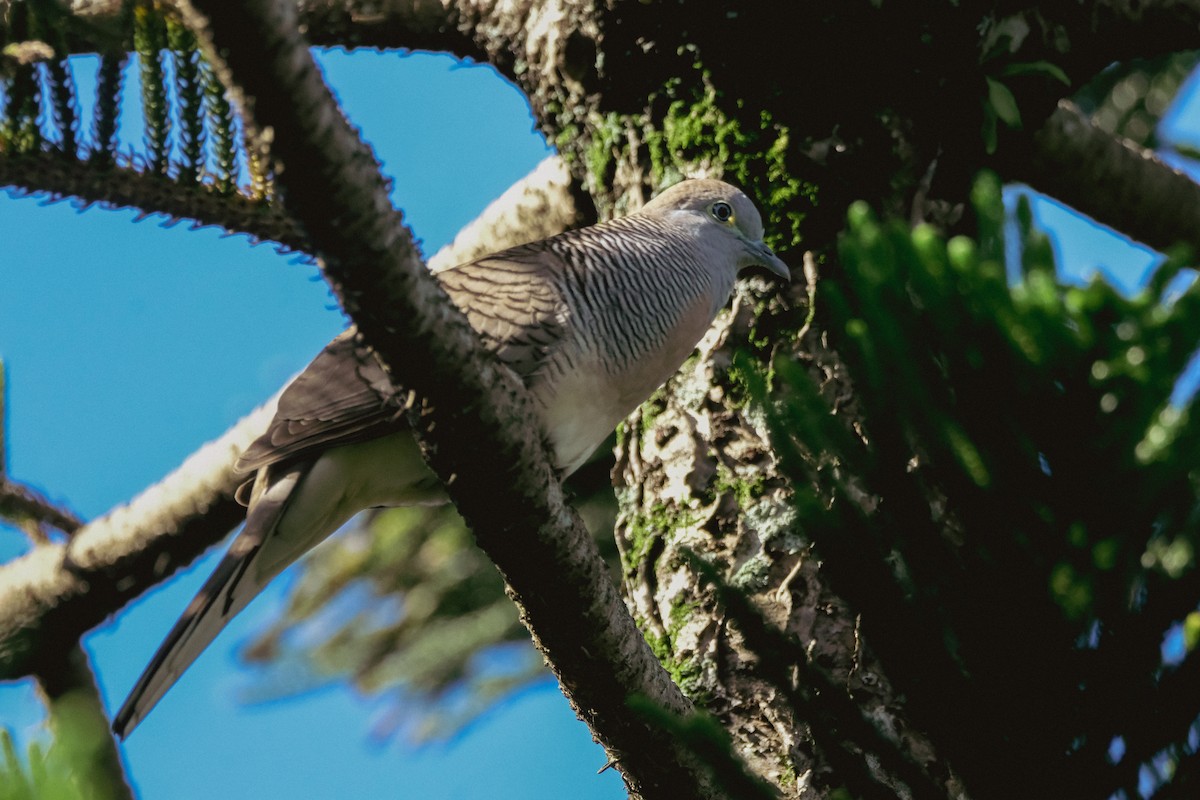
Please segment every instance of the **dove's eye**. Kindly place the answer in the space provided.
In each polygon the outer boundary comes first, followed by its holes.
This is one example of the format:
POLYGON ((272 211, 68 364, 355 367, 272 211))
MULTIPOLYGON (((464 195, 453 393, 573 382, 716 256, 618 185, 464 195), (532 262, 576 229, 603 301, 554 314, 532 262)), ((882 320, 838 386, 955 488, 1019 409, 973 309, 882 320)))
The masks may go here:
POLYGON ((728 223, 733 219, 734 213, 732 208, 727 202, 719 201, 712 205, 710 212, 715 219, 723 223, 728 223))

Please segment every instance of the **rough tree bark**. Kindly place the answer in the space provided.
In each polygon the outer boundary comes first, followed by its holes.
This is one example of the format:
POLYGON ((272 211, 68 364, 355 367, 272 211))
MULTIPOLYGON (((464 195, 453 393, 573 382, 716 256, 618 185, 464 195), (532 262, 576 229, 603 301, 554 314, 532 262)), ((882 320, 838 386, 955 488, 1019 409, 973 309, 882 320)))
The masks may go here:
MULTIPOLYGON (((988 156, 982 135, 983 54, 1008 30, 1018 31, 1005 57, 1014 62, 1051 61, 1082 82, 1116 59, 1194 45, 1198 8, 1153 3, 1136 11, 1102 3, 1090 17, 1079 8, 1025 9, 1014 4, 992 17, 969 5, 948 4, 924 15, 853 5, 803 7, 801 24, 780 26, 769 4, 743 4, 736 13, 691 2, 675 7, 626 3, 583 9, 550 3, 522 5, 530 24, 514 32, 472 6, 476 42, 526 90, 544 127, 590 189, 602 214, 612 213, 677 172, 704 172, 731 177, 771 204, 770 221, 781 251, 795 263, 803 258, 796 237, 835 276, 830 249, 848 203, 862 197, 884 211, 955 227, 973 174, 984 166, 1053 190, 1070 200, 1101 196, 1096 163, 1135 163, 1119 145, 1104 159, 1043 158, 1055 171, 1028 169, 1030 150, 1061 142, 1062 112, 1032 144, 1020 132, 1003 133, 996 156, 988 156)), ((790 514, 787 483, 779 476, 760 420, 740 395, 733 358, 738 352, 760 363, 779 352, 806 361, 830 394, 845 394, 836 356, 817 330, 799 338, 801 292, 768 301, 746 292, 671 386, 631 419, 618 447, 619 541, 625 558, 627 597, 645 633, 690 696, 717 715, 754 772, 789 797, 825 797, 849 780, 837 767, 838 743, 818 740, 772 681, 687 553, 701 553, 725 581, 749 595, 767 620, 794 635, 807 655, 949 797, 962 790, 950 767, 905 716, 901 700, 871 654, 868 628, 833 592, 790 514)), ((1051 79, 1014 84, 1027 129, 1038 130, 1065 89, 1051 79)), ((1186 209, 1154 218, 1180 220, 1159 243, 1184 231, 1198 208, 1191 199, 1162 207, 1186 209)), ((1195 192, 1172 171, 1162 168, 1149 181, 1165 195, 1195 192)), ((1132 219, 1117 206, 1086 205, 1101 220, 1128 229, 1132 219)), ((904 795, 894 771, 870 763, 874 779, 904 795)))
MULTIPOLYGON (((777 6, 752 2, 727 15, 725 7, 623 3, 585 8, 522 3, 530 22, 519 31, 488 18, 489 3, 471 7, 475 42, 528 93, 543 127, 591 191, 602 214, 613 213, 679 172, 725 175, 771 204, 769 224, 786 259, 824 261, 822 272, 836 276, 829 252, 849 201, 863 198, 884 211, 953 228, 958 223, 970 179, 984 165, 1036 185, 1044 174, 1067 199, 1097 195, 1096 160, 1056 161, 1056 172, 1031 172, 1026 163, 1032 147, 1021 133, 1002 134, 996 156, 988 156, 982 135, 983 54, 1005 29, 1021 31, 1005 57, 1014 62, 1049 60, 1082 82, 1115 59, 1194 45, 1199 9, 1155 3, 1136 11, 1102 3, 1090 17, 1077 8, 1025 9, 1014 4, 993 17, 972 5, 948 4, 921 15, 860 4, 808 5, 793 11, 804 20, 779 26, 777 6)), ((818 329, 798 337, 803 318, 803 291, 768 299, 747 289, 675 381, 629 421, 618 448, 617 486, 622 510, 616 534, 625 560, 626 594, 644 632, 686 692, 719 718, 754 772, 788 797, 827 797, 850 778, 837 768, 838 743, 819 740, 763 668, 764 657, 750 648, 688 553, 701 554, 725 581, 750 597, 765 619, 794 635, 801 648, 947 797, 963 791, 955 775, 905 715, 902 702, 870 651, 869 626, 830 590, 819 560, 798 530, 760 418, 744 401, 734 360, 737 353, 760 364, 778 354, 804 360, 831 395, 848 396, 835 355, 818 329)), ((1049 119, 1064 88, 1050 79, 1014 85, 1029 130, 1049 119)), ((873 778, 901 796, 907 792, 893 770, 870 762, 873 778)), ((1178 175, 1163 168, 1151 180, 1161 187, 1178 185, 1178 175)), ((1088 209, 1113 225, 1130 221, 1092 203, 1088 209)), ((1061 142, 1059 117, 1039 142, 1061 142)), ((1194 200, 1174 220, 1196 219, 1194 200)))

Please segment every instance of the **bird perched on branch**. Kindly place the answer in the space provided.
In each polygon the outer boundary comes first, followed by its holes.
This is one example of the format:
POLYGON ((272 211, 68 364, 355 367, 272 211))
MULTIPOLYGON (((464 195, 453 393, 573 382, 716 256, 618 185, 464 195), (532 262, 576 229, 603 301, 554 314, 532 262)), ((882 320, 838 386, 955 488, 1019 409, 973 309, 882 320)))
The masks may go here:
MULTIPOLYGON (((717 180, 689 180, 674 185, 629 216, 517 247, 434 274, 491 352, 523 380, 562 477, 577 469, 621 421, 679 369, 729 298, 739 270, 758 265, 788 280, 789 268, 764 244, 761 216, 749 198, 738 189, 717 180)), ((248 507, 246 523, 227 554, 163 642, 113 721, 114 731, 127 736, 234 615, 241 611, 275 576, 363 508, 444 502, 439 482, 423 461, 403 416, 387 400, 397 394, 379 363, 356 346, 351 330, 335 338, 283 392, 269 429, 242 454, 237 467, 253 476, 238 492, 248 507)))

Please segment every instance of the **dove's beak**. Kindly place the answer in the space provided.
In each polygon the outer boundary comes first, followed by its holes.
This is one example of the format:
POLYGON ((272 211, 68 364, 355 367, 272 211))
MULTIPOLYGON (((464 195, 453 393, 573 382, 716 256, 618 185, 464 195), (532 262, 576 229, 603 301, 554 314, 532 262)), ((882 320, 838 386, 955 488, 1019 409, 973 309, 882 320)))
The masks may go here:
POLYGON ((757 242, 751 245, 751 251, 755 259, 755 263, 765 268, 772 273, 780 277, 786 282, 790 282, 791 276, 789 267, 780 259, 776 256, 772 249, 762 242, 757 242))

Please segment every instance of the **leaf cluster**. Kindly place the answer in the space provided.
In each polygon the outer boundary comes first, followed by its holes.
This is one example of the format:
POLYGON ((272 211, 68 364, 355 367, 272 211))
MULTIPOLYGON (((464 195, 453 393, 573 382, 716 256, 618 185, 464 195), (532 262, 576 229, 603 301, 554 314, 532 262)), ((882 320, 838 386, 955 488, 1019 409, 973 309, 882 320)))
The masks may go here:
POLYGON ((105 758, 105 751, 110 745, 105 727, 97 724, 89 699, 69 695, 55 702, 52 723, 53 735, 49 742, 37 738, 29 742, 24 753, 19 752, 12 733, 6 729, 0 729, 0 800, 107 800, 124 796, 124 787, 112 786, 106 779, 106 773, 97 770, 96 765, 105 758))
POLYGON ((162 4, 145 0, 126 3, 115 25, 120 36, 113 40, 88 27, 85 20, 68 12, 55 0, 28 0, 10 5, 0 25, 0 157, 11 158, 47 153, 108 167, 118 165, 172 178, 184 187, 203 184, 226 196, 237 191, 239 168, 239 125, 224 89, 202 56, 192 33, 162 4), (118 156, 118 137, 126 67, 131 51, 136 58, 144 149, 140 153, 118 156), (96 100, 88 136, 80 134, 79 77, 68 57, 70 40, 90 40, 101 55, 94 82, 96 100))
POLYGON ((515 682, 528 680, 528 672, 540 673, 540 664, 529 649, 501 670, 481 661, 477 653, 485 647, 527 639, 498 575, 477 547, 452 508, 406 508, 386 510, 309 559, 283 618, 257 639, 247 654, 253 660, 271 660, 270 674, 259 691, 289 694, 348 675, 364 693, 394 692, 397 712, 382 723, 381 736, 400 728, 419 739, 442 735, 456 727, 456 716, 478 713, 515 682))
POLYGON ((979 239, 943 239, 931 229, 878 220, 862 204, 853 208, 837 251, 842 272, 820 286, 818 305, 855 387, 855 416, 832 408, 808 373, 796 363, 776 363, 770 400, 776 446, 796 481, 800 516, 839 592, 863 613, 864 632, 912 711, 977 797, 1043 796, 1106 797, 1120 791, 1136 797, 1142 765, 1172 763, 1178 780, 1195 771, 1194 726, 1200 711, 1200 655, 1183 644, 1166 660, 1162 652, 1200 597, 1195 555, 1200 530, 1200 424, 1177 385, 1200 340, 1200 282, 1180 289, 1183 258, 1168 259, 1141 294, 1127 298, 1099 279, 1080 287, 1059 281, 1049 241, 1032 227, 1028 207, 1019 208, 1016 230, 1007 230, 998 180, 986 175, 974 190, 979 239), (1037 778, 1014 764, 1039 764, 1037 778))

